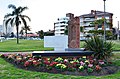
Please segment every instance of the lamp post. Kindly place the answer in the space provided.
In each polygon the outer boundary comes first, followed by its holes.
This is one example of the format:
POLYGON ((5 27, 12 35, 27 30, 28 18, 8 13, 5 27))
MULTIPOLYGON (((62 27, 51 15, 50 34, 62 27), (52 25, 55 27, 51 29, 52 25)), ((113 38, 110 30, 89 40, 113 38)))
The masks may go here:
POLYGON ((118 22, 118 26, 117 33, 118 31, 117 38, 119 42, 119 20, 118 22))
POLYGON ((103 0, 104 2, 104 41, 106 41, 106 32, 105 21, 105 1, 107 0, 103 0))

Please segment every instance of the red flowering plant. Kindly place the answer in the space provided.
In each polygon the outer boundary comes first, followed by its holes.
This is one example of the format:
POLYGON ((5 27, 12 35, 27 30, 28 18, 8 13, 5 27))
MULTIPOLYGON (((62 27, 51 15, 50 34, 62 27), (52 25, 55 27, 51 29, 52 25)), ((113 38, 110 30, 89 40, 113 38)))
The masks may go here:
POLYGON ((12 61, 16 64, 18 65, 20 64, 24 66, 25 68, 29 67, 33 66, 31 67, 36 67, 48 69, 48 70, 55 69, 61 70, 76 71, 76 70, 81 72, 82 71, 87 70, 88 73, 90 73, 94 71, 99 71, 103 68, 102 67, 107 65, 107 62, 103 61, 105 60, 101 60, 93 59, 95 58, 91 56, 87 56, 73 57, 74 58, 70 57, 65 58, 61 57, 56 57, 58 58, 54 57, 53 58, 51 57, 52 58, 47 57, 35 56, 31 56, 31 54, 4 54, 0 55, 0 56, 6 59, 7 60, 12 61))
POLYGON ((77 67, 78 62, 79 63, 74 57, 71 61, 71 59, 66 59, 67 61, 68 62, 64 63, 67 67, 68 70, 71 71, 75 71, 77 67))
POLYGON ((51 67, 55 67, 57 63, 58 65, 58 62, 51 62, 49 66, 51 67))
POLYGON ((1 57, 7 59, 9 61, 13 61, 14 59, 14 55, 13 54, 9 54, 5 53, 6 54, 2 54, 1 57))
POLYGON ((78 59, 74 57, 73 60, 70 61, 71 65, 75 68, 77 68, 81 65, 80 64, 78 59))
POLYGON ((77 69, 70 63, 66 63, 67 67, 67 70, 70 71, 75 71, 77 69))
POLYGON ((102 68, 98 65, 96 65, 95 68, 96 71, 100 71, 102 68))
POLYGON ((34 66, 40 66, 38 65, 42 64, 41 59, 42 61, 41 56, 33 56, 33 61, 32 62, 34 66))
POLYGON ((109 65, 113 64, 111 63, 112 64, 108 64, 110 63, 105 60, 98 60, 100 66, 103 67, 109 65))
POLYGON ((27 67, 31 65, 32 64, 28 61, 25 61, 24 64, 25 67, 27 67))
POLYGON ((42 66, 46 66, 46 68, 49 64, 50 66, 50 58, 43 58, 42 61, 43 65, 42 63, 42 66))

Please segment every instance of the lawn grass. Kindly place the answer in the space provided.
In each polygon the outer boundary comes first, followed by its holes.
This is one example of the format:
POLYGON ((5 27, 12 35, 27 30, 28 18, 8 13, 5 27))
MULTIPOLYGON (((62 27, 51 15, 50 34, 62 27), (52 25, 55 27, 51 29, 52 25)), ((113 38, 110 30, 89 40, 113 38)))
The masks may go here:
MULTIPOLYGON (((118 72, 115 74, 104 76, 73 76, 69 75, 55 74, 46 73, 40 72, 36 72, 30 71, 19 69, 15 67, 11 64, 5 61, 4 59, 0 58, 0 79, 120 79, 120 72, 118 72)), ((6 40, 8 41, 0 42, 0 51, 8 52, 17 51, 25 51, 29 52, 27 51, 44 50, 53 50, 53 48, 44 48, 43 43, 44 45, 43 40, 20 40, 20 44, 16 44, 16 40, 6 40)), ((120 53, 115 53, 113 57, 114 63, 116 65, 120 66, 120 53)), ((120 45, 120 43, 116 42, 115 42, 116 43, 115 45, 117 48, 118 49, 120 45)), ((84 42, 82 41, 80 44, 82 48, 84 43, 84 42)))
MULTIPOLYGON (((111 41, 113 42, 113 50, 115 51, 119 51, 120 49, 120 41, 116 40, 107 40, 108 42, 111 41)), ((85 41, 81 41, 80 43, 80 47, 82 47, 83 49, 85 41)))
POLYGON ((16 40, 5 40, 7 41, 0 42, 0 52, 14 52, 18 51, 16 52, 20 51, 18 52, 23 51, 25 52, 28 51, 26 52, 31 51, 35 51, 48 50, 53 50, 53 48, 44 48, 44 41, 42 40, 20 40, 20 43, 18 44, 16 44, 16 40))
POLYGON ((115 40, 111 42, 115 43, 114 44, 113 49, 116 50, 120 50, 120 39, 119 41, 115 40))
MULTIPOLYGON (((35 51, 50 50, 53 50, 53 48, 44 48, 44 41, 42 40, 20 40, 20 43, 18 44, 16 44, 16 40, 5 40, 7 41, 0 42, 0 52, 22 52, 20 51, 24 52, 35 51)), ((113 50, 120 50, 120 41, 113 41, 114 45, 113 50)), ((82 41, 80 43, 80 47, 83 48, 84 47, 84 43, 86 42, 82 41)))
MULTIPOLYGON (((11 64, 5 61, 4 59, 0 58, 0 79, 120 79, 120 72, 115 73, 115 74, 104 76, 75 76, 69 75, 55 74, 46 73, 40 72, 30 71, 19 69, 15 67, 11 64)), ((120 57, 117 56, 120 56, 120 53, 116 53, 115 55, 114 53, 114 58, 116 61, 115 61, 113 62, 117 62, 113 64, 120 66, 120 61, 118 61, 116 60, 119 59, 120 59, 120 57)))

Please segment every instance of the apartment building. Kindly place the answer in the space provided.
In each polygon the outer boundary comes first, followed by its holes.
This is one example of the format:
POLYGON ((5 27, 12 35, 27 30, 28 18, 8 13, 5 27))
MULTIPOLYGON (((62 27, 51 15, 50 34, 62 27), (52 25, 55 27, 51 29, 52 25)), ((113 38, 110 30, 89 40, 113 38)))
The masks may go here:
MULTIPOLYGON (((88 14, 84 14, 80 16, 80 27, 83 27, 84 28, 84 32, 86 32, 90 30, 94 30, 96 27, 92 24, 90 24, 96 20, 98 20, 104 18, 104 12, 102 11, 91 10, 91 13, 88 14)), ((113 13, 105 12, 105 17, 106 21, 110 23, 110 25, 105 25, 107 31, 108 30, 112 29, 113 20, 112 16, 113 18, 113 13)), ((102 28, 103 30, 102 25, 101 25, 97 26, 98 31, 99 30, 102 30, 102 28)))
POLYGON ((64 35, 64 32, 66 28, 68 25, 69 17, 64 17, 62 18, 58 18, 56 22, 54 24, 55 36, 62 35, 64 35))
POLYGON ((7 32, 8 35, 11 34, 13 31, 15 34, 14 29, 16 29, 16 27, 14 27, 9 24, 7 25, 7 29, 5 25, 5 20, 3 20, 2 31, 2 32, 5 36, 7 32))
POLYGON ((0 25, 0 36, 3 36, 3 27, 4 26, 0 25))

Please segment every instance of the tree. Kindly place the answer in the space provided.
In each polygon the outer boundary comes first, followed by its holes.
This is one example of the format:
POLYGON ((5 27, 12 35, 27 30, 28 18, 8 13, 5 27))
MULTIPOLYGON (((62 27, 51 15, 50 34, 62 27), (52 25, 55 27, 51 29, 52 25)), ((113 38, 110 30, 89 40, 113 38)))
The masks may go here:
POLYGON ((24 33, 24 27, 21 27, 20 34, 23 35, 24 33))
POLYGON ((44 37, 44 31, 42 30, 38 31, 37 33, 42 40, 44 37))
POLYGON ((27 9, 29 8, 27 7, 20 7, 22 6, 16 7, 15 5, 11 4, 7 6, 9 7, 7 8, 12 8, 13 9, 12 13, 7 13, 9 14, 5 15, 6 21, 5 22, 5 26, 7 26, 10 22, 11 26, 16 26, 17 36, 17 45, 19 42, 19 32, 18 34, 19 30, 19 26, 22 22, 26 28, 27 24, 25 17, 26 18, 30 21, 32 20, 27 16, 26 15, 22 15, 22 12, 27 9))
POLYGON ((15 36, 13 32, 12 31, 10 37, 14 38, 13 37, 15 36))
POLYGON ((27 31, 31 31, 31 30, 30 26, 23 26, 25 27, 21 27, 21 31, 20 32, 23 36, 23 34, 25 30, 26 37, 27 39, 27 31))
POLYGON ((94 20, 96 21, 89 23, 92 24, 94 27, 95 25, 96 31, 98 27, 102 27, 104 30, 104 20, 105 20, 105 24, 108 26, 112 25, 111 24, 109 21, 108 23, 106 19, 102 18, 104 19, 94 20))
POLYGON ((67 35, 68 35, 68 26, 66 26, 65 29, 64 34, 67 35))
MULTIPOLYGON (((91 30, 87 32, 98 36, 100 35, 103 35, 104 34, 104 30, 91 30)), ((113 35, 112 31, 108 30, 106 30, 106 35, 107 39, 113 39, 110 37, 113 37, 113 35)))
POLYGON ((80 32, 84 32, 84 26, 81 26, 80 28, 80 32))

